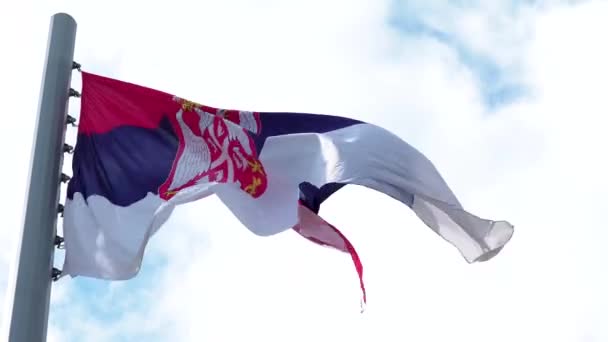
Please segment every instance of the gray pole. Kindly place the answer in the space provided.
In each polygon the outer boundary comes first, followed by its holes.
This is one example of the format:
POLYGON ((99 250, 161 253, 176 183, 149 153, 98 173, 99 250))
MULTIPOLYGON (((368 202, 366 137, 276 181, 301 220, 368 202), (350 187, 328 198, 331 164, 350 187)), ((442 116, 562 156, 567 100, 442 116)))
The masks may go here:
POLYGON ((48 40, 46 60, 41 87, 30 174, 22 234, 17 251, 18 255, 17 266, 12 285, 13 295, 9 304, 8 342, 46 342, 50 299, 51 281, 58 206, 61 169, 63 161, 63 148, 76 33, 76 21, 64 12, 52 15, 48 40))

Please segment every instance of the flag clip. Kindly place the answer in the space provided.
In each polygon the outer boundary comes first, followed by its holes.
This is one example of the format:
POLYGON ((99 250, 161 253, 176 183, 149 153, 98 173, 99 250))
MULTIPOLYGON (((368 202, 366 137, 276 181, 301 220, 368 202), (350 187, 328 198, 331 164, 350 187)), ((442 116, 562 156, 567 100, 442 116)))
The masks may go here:
POLYGON ((73 146, 72 146, 68 144, 64 143, 63 148, 63 152, 65 153, 72 154, 74 149, 73 146))
POLYGON ((75 127, 77 126, 76 124, 76 120, 77 122, 76 118, 69 115, 67 116, 66 125, 72 125, 70 126, 75 127))
POLYGON ((62 173, 60 179, 62 183, 66 183, 70 181, 71 177, 64 173, 62 173))
POLYGON ((77 70, 80 72, 81 72, 81 64, 80 64, 77 62, 73 61, 72 66, 72 70, 76 69, 77 70))
POLYGON ((64 238, 60 236, 55 236, 54 243, 55 246, 59 249, 64 249, 64 238))
POLYGON ((58 280, 63 276, 62 274, 62 270, 58 269, 54 267, 53 267, 51 275, 53 281, 57 281, 58 280))
POLYGON ((70 88, 69 92, 69 96, 72 97, 80 98, 81 94, 79 92, 72 88, 70 88))
POLYGON ((64 212, 65 208, 63 204, 59 203, 57 209, 57 213, 62 217, 64 216, 64 212))

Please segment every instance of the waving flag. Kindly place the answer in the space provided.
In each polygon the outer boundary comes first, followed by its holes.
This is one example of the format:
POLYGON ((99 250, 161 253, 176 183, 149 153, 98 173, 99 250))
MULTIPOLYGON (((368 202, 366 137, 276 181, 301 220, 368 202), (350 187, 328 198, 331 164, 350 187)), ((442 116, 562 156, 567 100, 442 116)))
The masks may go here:
POLYGON ((296 113, 258 112, 213 108, 145 87, 89 73, 82 72, 83 82, 79 131, 73 161, 73 177, 69 183, 64 222, 66 257, 63 273, 109 279, 128 279, 137 274, 148 239, 166 222, 175 206, 216 194, 247 229, 260 236, 270 236, 291 228, 309 240, 350 254, 361 279, 363 267, 352 245, 340 231, 318 216, 321 203, 346 184, 361 185, 383 193, 405 204, 429 227, 459 250, 467 262, 488 260, 499 252, 511 237, 514 228, 508 222, 483 219, 465 211, 433 165, 427 158, 400 138, 383 128, 353 119, 329 115, 296 113))

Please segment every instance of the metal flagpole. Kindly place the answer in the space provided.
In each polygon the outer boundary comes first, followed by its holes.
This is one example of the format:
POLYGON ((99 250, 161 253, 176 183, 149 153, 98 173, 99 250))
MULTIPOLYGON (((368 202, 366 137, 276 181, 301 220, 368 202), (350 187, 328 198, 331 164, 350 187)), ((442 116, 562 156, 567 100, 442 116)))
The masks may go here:
POLYGON ((30 173, 22 233, 17 251, 18 258, 12 285, 13 297, 8 297, 9 302, 8 342, 42 342, 46 340, 49 310, 52 270, 62 164, 63 160, 63 149, 76 33, 76 21, 66 13, 59 13, 52 16, 48 38, 46 60, 42 81, 30 173))

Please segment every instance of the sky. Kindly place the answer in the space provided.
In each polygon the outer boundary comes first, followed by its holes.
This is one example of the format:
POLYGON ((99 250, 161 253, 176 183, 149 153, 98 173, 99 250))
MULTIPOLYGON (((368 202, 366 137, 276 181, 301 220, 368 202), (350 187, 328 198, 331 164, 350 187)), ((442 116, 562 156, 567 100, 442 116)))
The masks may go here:
MULTIPOLYGON (((214 197, 181 206, 148 244, 141 273, 131 280, 113 282, 84 278, 64 278, 53 284, 48 341, 328 341, 515 341, 592 342, 608 340, 608 277, 604 273, 608 261, 605 195, 608 191, 605 124, 608 47, 603 43, 608 27, 608 1, 356 0, 296 0, 152 1, 40 1, 0 2, 0 91, 5 124, 0 126, 3 187, 0 262, 0 308, 6 305, 7 273, 14 264, 15 248, 21 228, 29 163, 50 16, 57 12, 69 12, 78 22, 75 58, 87 71, 159 89, 212 106, 247 110, 307 112, 347 116, 386 127, 430 157, 467 210, 485 218, 509 220, 515 227, 515 235, 501 253, 487 263, 467 264, 457 251, 431 231, 404 205, 374 191, 354 186, 344 188, 325 203, 321 214, 350 237, 363 262, 368 295, 368 309, 360 314, 358 279, 349 256, 312 244, 289 231, 270 237, 253 236, 214 197)), ((70 114, 78 115, 78 100, 70 101, 70 114)), ((67 142, 75 143, 75 129, 68 130, 67 142)), ((73 88, 81 86, 78 72, 73 73, 73 88)), ((54 264, 61 266, 63 251, 57 251, 54 264)), ((70 172, 70 156, 65 159, 64 172, 70 172)), ((7 312, 0 312, 0 321, 7 320, 7 312)))

